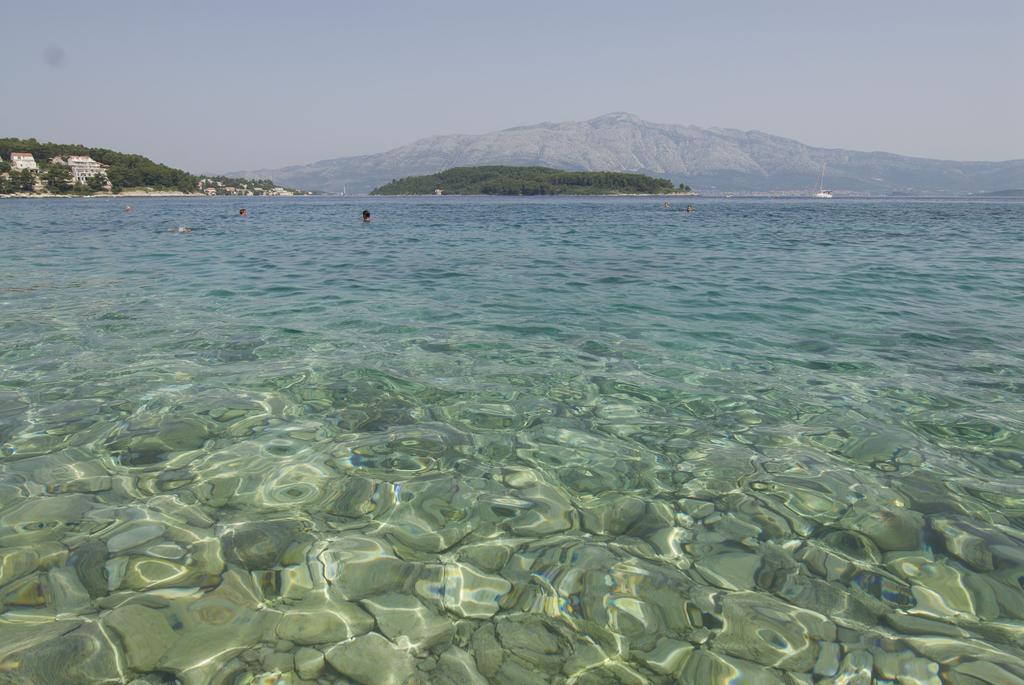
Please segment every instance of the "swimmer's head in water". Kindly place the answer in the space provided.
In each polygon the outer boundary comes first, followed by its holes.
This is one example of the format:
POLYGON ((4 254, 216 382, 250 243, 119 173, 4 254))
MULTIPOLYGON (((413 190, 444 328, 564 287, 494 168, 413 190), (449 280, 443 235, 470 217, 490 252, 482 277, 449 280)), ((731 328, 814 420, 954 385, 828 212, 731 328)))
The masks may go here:
POLYGON ((248 214, 247 209, 243 208, 239 210, 239 215, 242 216, 247 216, 248 214))
POLYGON ((363 210, 362 215, 362 220, 365 221, 370 221, 371 215, 369 211, 367 210, 363 210))

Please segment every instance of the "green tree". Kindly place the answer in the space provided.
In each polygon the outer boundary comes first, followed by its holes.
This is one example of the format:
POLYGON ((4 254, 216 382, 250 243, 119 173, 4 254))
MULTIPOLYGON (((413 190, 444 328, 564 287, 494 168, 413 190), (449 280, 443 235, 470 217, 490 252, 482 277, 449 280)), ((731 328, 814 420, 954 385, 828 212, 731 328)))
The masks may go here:
POLYGON ((72 173, 70 168, 66 165, 54 163, 50 165, 44 176, 51 193, 64 193, 69 191, 72 185, 72 173))
POLYGON ((102 174, 95 174, 95 175, 88 177, 86 184, 91 191, 98 192, 106 190, 107 178, 102 174))
POLYGON ((10 192, 31 192, 34 188, 36 178, 34 173, 28 169, 17 171, 11 171, 9 174, 10 192))

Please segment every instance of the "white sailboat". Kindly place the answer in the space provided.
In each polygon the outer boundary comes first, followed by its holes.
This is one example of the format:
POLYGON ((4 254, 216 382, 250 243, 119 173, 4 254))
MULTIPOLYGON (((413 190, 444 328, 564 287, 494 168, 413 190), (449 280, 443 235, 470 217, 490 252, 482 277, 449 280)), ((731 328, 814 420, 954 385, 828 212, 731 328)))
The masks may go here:
POLYGON ((819 178, 819 186, 818 190, 814 195, 815 198, 822 199, 832 199, 833 195, 831 190, 827 190, 823 188, 823 178, 825 167, 824 161, 819 178))

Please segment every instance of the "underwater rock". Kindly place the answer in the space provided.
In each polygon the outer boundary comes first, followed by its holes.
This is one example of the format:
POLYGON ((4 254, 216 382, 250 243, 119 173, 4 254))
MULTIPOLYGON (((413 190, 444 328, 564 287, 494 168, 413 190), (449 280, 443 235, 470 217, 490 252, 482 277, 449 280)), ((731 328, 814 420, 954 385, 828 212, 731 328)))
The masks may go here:
POLYGON ((51 598, 51 605, 58 614, 75 614, 79 615, 91 613, 93 609, 90 595, 83 586, 72 568, 64 566, 49 569, 47 573, 47 580, 51 598))
POLYGON ((186 550, 180 546, 174 543, 160 543, 148 546, 141 552, 147 555, 159 558, 172 560, 176 559, 180 559, 186 555, 186 550))
POLYGON ((341 482, 340 492, 329 501, 325 508, 326 513, 347 518, 358 518, 368 515, 378 506, 374 501, 374 495, 380 483, 376 480, 361 476, 352 476, 341 482))
MULTIPOLYGON (((295 685, 294 680, 293 673, 289 672, 284 672, 280 669, 273 669, 269 671, 248 677, 243 681, 244 685, 295 685)), ((290 671, 290 668, 286 670, 290 671)))
POLYGON ((702 559, 695 563, 694 567, 709 583, 727 590, 750 590, 756 587, 756 576, 762 562, 761 555, 739 552, 726 552, 702 559))
POLYGON ((955 685, 1024 685, 1024 676, 1011 673, 995 663, 984 661, 968 661, 953 665, 948 673, 949 682, 955 685))
POLYGON ((29 548, 11 548, 7 549, 0 549, 0 587, 27 574, 36 569, 39 559, 38 553, 29 548))
POLYGON ((314 680, 320 676, 326 664, 324 653, 319 650, 308 647, 301 647, 294 653, 294 661, 297 674, 302 678, 306 680, 314 680))
POLYGON ((356 600, 375 595, 398 591, 414 581, 417 575, 417 565, 397 558, 386 542, 366 536, 350 535, 343 540, 333 541, 317 555, 324 568, 324 577, 330 585, 330 592, 346 600, 356 600))
POLYGON ((839 526, 865 535, 872 540, 879 549, 884 552, 915 550, 921 547, 924 524, 924 518, 919 512, 897 507, 887 507, 881 502, 863 500, 852 506, 839 522, 839 526))
POLYGON ((946 548, 949 553, 963 562, 970 568, 976 571, 983 572, 992 571, 994 567, 992 551, 989 547, 989 541, 995 542, 994 538, 1002 538, 1008 542, 1008 537, 1001 535, 994 535, 990 532, 984 531, 966 521, 947 518, 936 517, 930 521, 931 527, 942 536, 946 548))
POLYGON ((650 681, 625 664, 617 661, 605 660, 604 662, 584 671, 573 681, 579 685, 647 685, 650 681))
POLYGON ((671 675, 677 672, 694 649, 692 645, 680 641, 662 637, 657 642, 655 646, 651 651, 638 654, 640 661, 652 671, 662 675, 671 675))
POLYGON ((588 532, 600 535, 621 536, 642 518, 647 508, 646 502, 638 497, 611 493, 602 495, 582 505, 581 527, 588 532))
POLYGON ((894 628, 904 634, 913 635, 943 635, 948 637, 963 638, 968 636, 967 632, 950 624, 921 617, 898 613, 889 613, 884 616, 885 621, 894 628))
POLYGON ((280 594, 282 598, 294 601, 300 600, 307 596, 315 586, 307 564, 283 567, 280 574, 280 594))
POLYGON ((50 603, 52 596, 50 591, 49 582, 45 573, 37 572, 13 582, 4 587, 0 592, 0 605, 19 607, 41 607, 50 603))
POLYGON ((529 509, 524 510, 505 522, 506 527, 514 534, 530 537, 542 537, 571 529, 574 525, 576 516, 575 511, 566 497, 558 490, 547 484, 542 483, 521 489, 516 493, 518 497, 533 504, 529 509))
POLYGON ((819 676, 836 676, 840 665, 841 648, 839 643, 833 642, 820 642, 818 657, 813 668, 813 673, 819 676))
POLYGON ((961 614, 974 614, 974 604, 972 595, 965 585, 961 571, 942 561, 933 561, 927 557, 914 554, 891 554, 886 556, 886 567, 912 584, 911 591, 915 600, 915 611, 945 617, 961 614))
POLYGON ((873 658, 869 652, 861 650, 854 650, 849 652, 844 656, 836 676, 824 682, 836 685, 872 685, 873 658))
POLYGON ((470 642, 478 671, 490 682, 503 685, 560 682, 559 673, 569 675, 586 670, 603 662, 606 657, 590 643, 578 643, 582 650, 576 650, 576 635, 566 626, 558 621, 534 614, 516 614, 481 624, 471 637, 470 642))
POLYGON ((313 538, 307 531, 304 522, 296 520, 279 520, 233 524, 222 537, 225 560, 250 570, 267 569, 278 565, 289 550, 307 545, 313 538))
POLYGON ((189 567, 170 560, 139 556, 130 558, 125 568, 121 582, 117 587, 122 589, 143 590, 165 587, 188 587, 195 584, 195 578, 189 567))
POLYGON ((0 674, 0 681, 20 685, 80 685, 84 683, 107 682, 123 682, 124 676, 120 669, 117 651, 96 624, 86 624, 60 636, 37 643, 27 648, 11 654, 2 662, 4 667, 0 674))
POLYGON ((388 514, 383 532, 396 546, 424 552, 438 553, 448 549, 470 534, 475 528, 477 520, 473 515, 479 493, 467 487, 451 476, 432 474, 414 478, 394 486, 394 504, 388 514))
POLYGON ((276 628, 276 635, 280 638, 301 645, 323 644, 340 642, 367 633, 373 628, 374 618, 354 604, 346 602, 333 602, 312 604, 288 610, 281 617, 276 628))
POLYGON ((699 520, 714 513, 716 509, 715 503, 709 501, 696 499, 680 498, 677 503, 679 510, 694 520, 699 520))
POLYGON ((362 685, 403 685, 412 677, 414 670, 413 658, 407 651, 396 646, 378 633, 369 633, 331 648, 325 654, 327 660, 335 670, 362 685))
POLYGON ((797 609, 766 596, 753 593, 729 594, 722 599, 724 628, 714 642, 714 648, 737 657, 764 665, 791 671, 811 671, 818 659, 818 640, 834 634, 835 628, 825 619, 819 615, 797 609))
POLYGON ((869 563, 876 564, 881 562, 882 556, 875 544, 865 535, 849 530, 840 529, 827 532, 820 537, 821 541, 832 548, 855 559, 869 563))
POLYGON ((153 670, 161 658, 177 638, 167 621, 165 615, 159 611, 138 605, 126 605, 115 609, 103 617, 104 624, 112 628, 120 639, 129 665, 134 671, 145 672, 153 670))
MULTIPOLYGON (((511 617, 496 623, 495 633, 507 657, 512 657, 527 669, 553 675, 559 672, 565 659, 565 655, 572 652, 572 638, 563 627, 553 622, 534 615, 525 614, 511 617)), ((506 667, 510 659, 506 658, 506 667)))
POLYGON ((784 681, 772 670, 753 663, 731 658, 711 652, 703 648, 693 651, 685 661, 677 682, 688 684, 726 685, 733 683, 747 685, 784 685, 784 681))
POLYGON ((939 665, 932 661, 919 657, 903 661, 900 665, 900 671, 897 677, 900 685, 943 685, 939 677, 939 665))
POLYGON ((487 681, 478 671, 472 656, 468 652, 453 646, 440 655, 437 662, 437 667, 430 675, 430 682, 437 685, 487 685, 487 681))
POLYGON ((441 643, 450 642, 455 632, 455 626, 452 621, 431 611, 413 597, 408 595, 388 594, 365 599, 362 603, 363 607, 372 614, 377 623, 379 630, 389 639, 397 644, 401 644, 403 639, 408 641, 417 653, 424 653, 441 643))
POLYGON ((506 540, 489 540, 484 542, 461 545, 457 551, 460 561, 467 562, 486 572, 496 573, 502 569, 512 556, 516 546, 514 542, 506 540))
POLYGON ((186 685, 205 685, 213 681, 224 668, 229 675, 237 670, 231 663, 235 657, 259 642, 263 635, 273 631, 266 625, 278 617, 271 612, 259 611, 260 603, 258 590, 253 586, 249 577, 229 568, 217 588, 195 598, 195 594, 171 601, 167 611, 169 624, 180 627, 180 636, 161 659, 158 668, 172 672, 186 685))
POLYGON ((85 515, 93 506, 93 501, 90 496, 83 494, 63 494, 45 497, 36 497, 6 506, 0 516, 0 546, 22 546, 35 543, 59 539, 80 522, 85 515))
POLYGON ((195 417, 162 415, 160 416, 148 416, 129 422, 106 442, 106 446, 112 455, 116 457, 120 465, 132 468, 143 468, 162 467, 169 458, 176 454, 200 449, 216 432, 211 422, 195 417))
POLYGON ((263 668, 277 675, 279 678, 286 674, 289 679, 293 676, 290 675, 295 672, 294 658, 291 653, 274 652, 263 657, 262 662, 263 668))
POLYGON ((164 534, 166 527, 161 524, 143 524, 128 529, 114 535, 107 542, 107 549, 114 555, 158 538, 164 534))
POLYGON ((445 609, 465 618, 488 618, 497 613, 501 600, 511 591, 512 585, 501 576, 486 574, 464 564, 453 563, 444 565, 443 578, 443 596, 441 602, 445 609))
POLYGON ((71 552, 68 562, 89 594, 93 599, 109 594, 108 581, 105 567, 108 551, 105 544, 97 540, 89 540, 76 548, 71 552))

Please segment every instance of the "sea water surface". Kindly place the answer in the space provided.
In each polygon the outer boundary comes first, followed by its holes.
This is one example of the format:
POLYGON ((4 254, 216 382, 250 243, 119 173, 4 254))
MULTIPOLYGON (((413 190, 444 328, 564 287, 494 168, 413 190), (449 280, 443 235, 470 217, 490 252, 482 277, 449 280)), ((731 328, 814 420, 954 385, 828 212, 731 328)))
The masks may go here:
POLYGON ((123 199, 0 201, 0 683, 68 683, 500 683, 1023 683, 1024 671, 1024 202, 693 200, 694 214, 661 207, 661 199, 244 198, 250 217, 238 217, 241 199, 132 199, 133 213, 122 212, 123 199))

